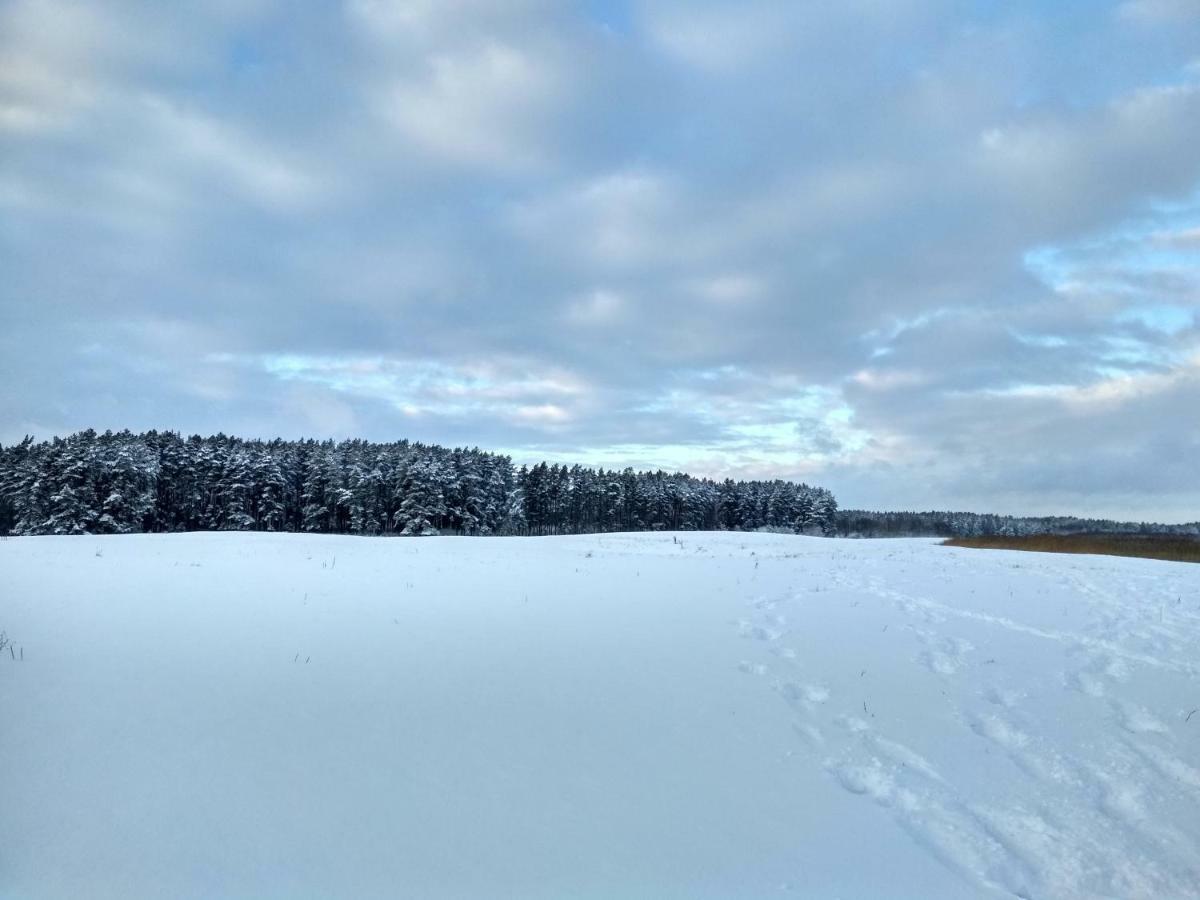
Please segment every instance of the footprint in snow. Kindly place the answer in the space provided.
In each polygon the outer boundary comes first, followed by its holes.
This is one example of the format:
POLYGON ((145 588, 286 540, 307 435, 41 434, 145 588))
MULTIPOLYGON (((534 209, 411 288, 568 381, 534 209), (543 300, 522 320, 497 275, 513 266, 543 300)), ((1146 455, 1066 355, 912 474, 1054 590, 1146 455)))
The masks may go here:
POLYGON ((1002 717, 994 715, 972 717, 968 723, 970 727, 976 734, 989 740, 1010 751, 1023 749, 1029 742, 1029 737, 1002 717))
POLYGON ((1084 654, 1087 660, 1081 668, 1064 674, 1064 682, 1066 686, 1092 697, 1099 698, 1106 696, 1111 682, 1121 683, 1129 678, 1129 664, 1119 657, 1107 654, 1097 654, 1082 645, 1078 645, 1070 651, 1072 655, 1084 654))
POLYGON ((990 703, 1008 709, 1014 709, 1020 700, 1022 695, 1017 692, 1003 689, 994 686, 988 688, 983 694, 984 698, 990 703))
POLYGON ((780 694, 793 706, 799 705, 806 709, 810 709, 814 706, 823 704, 830 699, 830 691, 824 686, 787 681, 782 683, 778 687, 780 694))
POLYGON ((1124 730, 1134 734, 1169 734, 1169 728, 1145 708, 1129 703, 1114 703, 1113 707, 1120 725, 1124 730))
POLYGON ((806 722, 793 723, 793 728, 797 734, 809 747, 814 748, 821 746, 825 744, 825 738, 823 733, 819 727, 814 724, 806 722))
POLYGON ((959 670, 960 661, 951 656, 936 650, 921 651, 917 659, 923 667, 936 674, 943 675, 953 675, 959 670))
POLYGON ((1131 743, 1132 748, 1143 757, 1159 775, 1168 781, 1172 781, 1192 790, 1200 792, 1200 770, 1165 750, 1148 743, 1131 743))
POLYGON ((744 635, 756 640, 767 642, 774 642, 783 636, 785 632, 781 629, 766 627, 758 625, 752 625, 744 632, 744 635))
POLYGON ((1085 670, 1074 671, 1063 674, 1064 684, 1069 688, 1094 698, 1103 698, 1107 692, 1105 680, 1095 673, 1085 670))
POLYGON ((1003 716, 998 715, 972 716, 967 722, 972 731, 1004 750, 1011 761, 1027 775, 1035 780, 1077 787, 1081 787, 1085 780, 1080 773, 1078 766, 1051 748, 1038 749, 1038 742, 1003 716))
MULTIPOLYGON (((1018 896, 1033 896, 1029 888, 1037 879, 1037 865, 1014 852, 996 836, 993 826, 961 801, 952 787, 945 782, 922 757, 894 742, 879 741, 872 743, 865 739, 863 743, 841 758, 826 759, 824 768, 837 784, 849 793, 867 798, 890 812, 899 826, 940 861, 970 882, 1018 896)), ((848 716, 843 723, 854 731, 855 720, 848 716)), ((870 727, 858 720, 863 730, 858 734, 865 735, 870 727)))
POLYGON ((940 675, 953 675, 968 664, 967 655, 974 650, 974 645, 964 639, 947 637, 932 640, 927 632, 916 631, 921 642, 929 645, 927 649, 919 653, 917 657, 918 662, 930 671, 940 675))

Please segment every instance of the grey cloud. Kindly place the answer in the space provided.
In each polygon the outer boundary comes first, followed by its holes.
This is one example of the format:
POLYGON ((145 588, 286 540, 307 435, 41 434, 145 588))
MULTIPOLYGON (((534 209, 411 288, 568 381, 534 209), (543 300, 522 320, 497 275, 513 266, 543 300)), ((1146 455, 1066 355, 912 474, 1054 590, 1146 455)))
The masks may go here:
POLYGON ((553 3, 353 1, 339 7, 217 3, 200 13, 177 5, 39 2, 7 7, 0 44, 16 62, 0 76, 0 318, 1 440, 90 426, 420 438, 579 458, 824 480, 854 505, 991 506, 1054 502, 1082 512, 1161 509, 1163 517, 1200 504, 1192 475, 1195 325, 1161 307, 1196 310, 1196 190, 1200 183, 1200 93, 1186 4, 1131 1, 1082 18, 1064 5, 1021 3, 970 13, 946 3, 854 3, 820 9, 762 4, 630 4, 623 29, 553 3), (549 372, 578 386, 569 396, 535 388, 549 372), (1104 387, 1121 373, 1147 380, 1143 394, 1104 387), (373 382, 346 373, 374 360, 388 376, 373 382), (1068 391, 1115 390, 1111 400, 1091 403, 1068 391))

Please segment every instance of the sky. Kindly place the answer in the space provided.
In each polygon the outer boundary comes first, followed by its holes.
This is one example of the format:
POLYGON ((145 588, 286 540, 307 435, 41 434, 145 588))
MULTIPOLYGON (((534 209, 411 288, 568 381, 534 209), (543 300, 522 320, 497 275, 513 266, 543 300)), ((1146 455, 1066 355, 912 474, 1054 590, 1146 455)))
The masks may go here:
POLYGON ((715 477, 801 479, 833 489, 843 507, 947 509, 1177 521, 1200 520, 1200 0, 986 0, 842 0, 832 3, 455 0, 177 3, 0 0, 0 443, 107 427, 258 436, 408 439, 502 450, 517 459, 674 469, 715 477))

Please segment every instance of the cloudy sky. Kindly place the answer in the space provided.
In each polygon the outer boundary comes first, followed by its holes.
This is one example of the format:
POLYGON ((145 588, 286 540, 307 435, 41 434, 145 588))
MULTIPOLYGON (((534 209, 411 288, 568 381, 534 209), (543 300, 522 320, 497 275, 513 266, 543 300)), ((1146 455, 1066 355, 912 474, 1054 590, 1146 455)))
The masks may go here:
POLYGON ((1200 0, 840 0, 836 3, 478 0, 212 1, 205 4, 0 0, 0 442, 94 427, 273 436, 409 438, 506 450, 515 457, 685 469, 696 474, 801 478, 832 487, 844 506, 946 508, 1184 520, 1200 519, 1200 0))

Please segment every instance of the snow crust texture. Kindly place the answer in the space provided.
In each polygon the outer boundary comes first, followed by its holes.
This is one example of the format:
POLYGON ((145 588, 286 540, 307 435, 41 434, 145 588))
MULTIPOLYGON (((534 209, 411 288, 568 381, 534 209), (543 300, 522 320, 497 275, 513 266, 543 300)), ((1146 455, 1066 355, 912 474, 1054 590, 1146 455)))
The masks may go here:
POLYGON ((523 897, 859 897, 1200 898, 1200 566, 1155 561, 952 549, 927 540, 855 541, 758 534, 660 533, 585 537, 396 539, 226 534, 0 540, 0 627, 12 642, 0 659, 0 898, 523 897))

